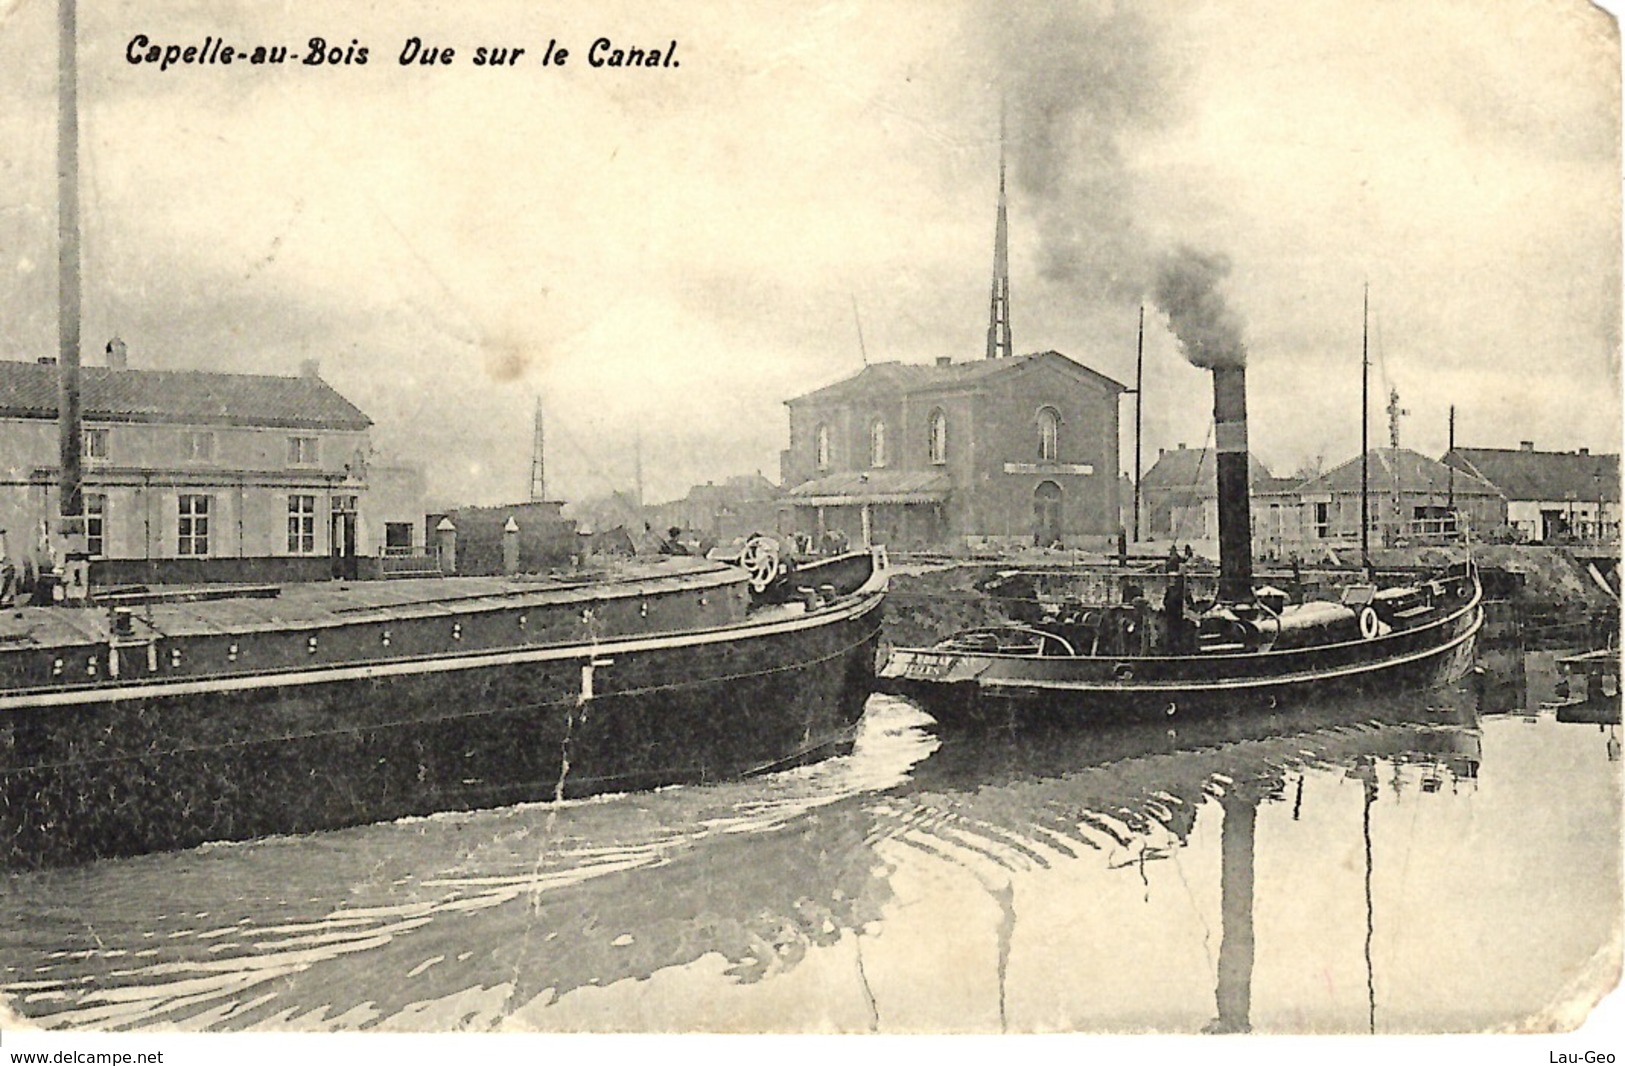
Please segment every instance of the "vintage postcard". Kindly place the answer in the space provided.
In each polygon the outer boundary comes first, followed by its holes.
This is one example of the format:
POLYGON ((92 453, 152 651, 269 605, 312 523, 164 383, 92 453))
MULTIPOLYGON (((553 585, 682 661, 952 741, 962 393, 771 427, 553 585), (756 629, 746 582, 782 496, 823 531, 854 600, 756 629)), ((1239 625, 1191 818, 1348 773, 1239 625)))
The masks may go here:
POLYGON ((464 1033, 528 1034, 497 1054, 546 1054, 538 1034, 1033 1034, 1183 1038, 1194 1055, 1282 1052, 1236 1034, 1345 1037, 1500 1034, 1493 1051, 1554 1062, 1614 1061, 1622 937, 1620 670, 1621 37, 1614 12, 1580 0, 1361 4, 1340 0, 891 0, 414 4, 0 0, 0 307, 0 1040, 13 1061, 161 1063, 180 1032, 259 1034, 246 1048, 312 1054, 288 1034, 432 1033, 405 1055, 464 1055, 464 1033))

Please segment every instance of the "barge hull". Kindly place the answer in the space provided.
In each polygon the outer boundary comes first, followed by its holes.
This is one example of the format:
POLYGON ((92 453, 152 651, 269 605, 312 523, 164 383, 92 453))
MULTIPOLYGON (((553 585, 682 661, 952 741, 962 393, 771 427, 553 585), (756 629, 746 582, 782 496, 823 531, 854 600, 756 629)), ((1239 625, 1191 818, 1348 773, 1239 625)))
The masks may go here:
POLYGON ((209 692, 206 682, 185 690, 5 713, 0 778, 0 867, 48 866, 276 834, 295 834, 417 815, 736 777, 813 760, 848 748, 873 679, 882 597, 871 595, 799 624, 743 626, 707 635, 686 634, 493 657, 490 666, 464 663, 454 670, 378 670, 334 680, 209 692))

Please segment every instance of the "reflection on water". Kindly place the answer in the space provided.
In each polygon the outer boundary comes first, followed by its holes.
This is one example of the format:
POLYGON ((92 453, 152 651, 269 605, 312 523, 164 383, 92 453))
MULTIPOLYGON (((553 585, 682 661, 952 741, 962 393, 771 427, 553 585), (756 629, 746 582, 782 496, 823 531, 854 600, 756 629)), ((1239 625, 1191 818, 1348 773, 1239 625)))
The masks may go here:
POLYGON ((810 1030, 1414 1031, 1514 1026, 1597 989, 1620 908, 1618 726, 1566 725, 1550 714, 1495 714, 1501 679, 1484 689, 1214 722, 937 738, 932 720, 905 702, 875 696, 853 755, 754 781, 454 815, 8 877, 0 938, 0 972, 10 1008, 41 1026, 87 1028, 810 1030))

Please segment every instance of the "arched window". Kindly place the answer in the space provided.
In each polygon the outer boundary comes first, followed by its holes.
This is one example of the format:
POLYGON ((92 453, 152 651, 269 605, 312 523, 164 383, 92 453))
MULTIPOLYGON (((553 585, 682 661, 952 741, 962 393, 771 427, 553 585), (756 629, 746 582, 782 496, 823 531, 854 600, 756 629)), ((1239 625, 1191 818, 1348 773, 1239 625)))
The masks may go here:
POLYGON ((886 441, 886 427, 884 422, 878 419, 871 424, 870 431, 870 466, 875 467, 883 467, 887 464, 886 441))
POLYGON ((821 471, 827 471, 831 463, 830 434, 828 424, 819 424, 815 431, 815 464, 817 469, 821 471))
POLYGON ((941 465, 947 462, 947 428, 945 412, 939 408, 932 411, 929 418, 928 456, 930 464, 941 465))
POLYGON ((1053 462, 1057 461, 1059 452, 1058 444, 1060 421, 1059 413, 1053 407, 1043 407, 1038 412, 1038 427, 1039 431, 1038 448, 1040 461, 1053 462))

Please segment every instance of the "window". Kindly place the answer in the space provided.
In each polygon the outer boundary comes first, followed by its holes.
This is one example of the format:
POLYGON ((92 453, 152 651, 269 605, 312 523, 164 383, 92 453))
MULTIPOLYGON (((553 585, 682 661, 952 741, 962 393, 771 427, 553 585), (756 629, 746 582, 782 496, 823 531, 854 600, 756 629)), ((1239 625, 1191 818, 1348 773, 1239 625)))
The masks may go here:
POLYGON ((83 434, 83 456, 88 459, 95 460, 106 460, 109 456, 109 432, 107 428, 86 428, 83 434))
POLYGON ((316 437, 306 436, 288 437, 288 465, 314 465, 319 461, 318 454, 318 441, 316 437))
POLYGON ((815 467, 821 471, 827 471, 831 463, 830 436, 829 429, 826 424, 821 424, 816 427, 814 444, 815 454, 815 467))
POLYGON ((929 417, 929 439, 928 446, 929 462, 936 465, 946 464, 947 455, 947 429, 945 413, 940 409, 934 409, 929 417))
POLYGON ((106 494, 94 493, 85 493, 82 498, 87 551, 92 558, 105 557, 105 521, 107 502, 106 494))
POLYGON ((1053 407, 1043 407, 1038 413, 1039 440, 1038 445, 1038 456, 1041 461, 1056 462, 1058 457, 1058 440, 1060 421, 1059 413, 1053 407))
POLYGON ((414 527, 412 522, 385 522, 385 549, 387 554, 409 554, 413 547, 413 535, 414 527))
POLYGON ((315 525, 316 521, 316 496, 307 494, 289 495, 288 520, 288 550, 290 554, 313 554, 316 549, 315 525))
POLYGON ((1326 502, 1318 502, 1313 505, 1315 509, 1314 524, 1317 538, 1324 539, 1329 538, 1331 525, 1330 514, 1330 504, 1326 502))
POLYGON ((215 437, 213 431, 187 431, 184 435, 182 445, 182 457, 185 462, 212 462, 215 454, 215 437))
POLYGON ((177 553, 182 556, 207 556, 209 552, 209 518, 211 497, 207 495, 183 494, 178 497, 178 540, 177 553))
POLYGON ((876 420, 870 426, 870 466, 875 467, 883 467, 887 464, 886 449, 886 427, 884 421, 876 420))

